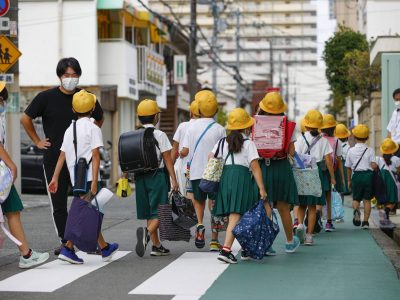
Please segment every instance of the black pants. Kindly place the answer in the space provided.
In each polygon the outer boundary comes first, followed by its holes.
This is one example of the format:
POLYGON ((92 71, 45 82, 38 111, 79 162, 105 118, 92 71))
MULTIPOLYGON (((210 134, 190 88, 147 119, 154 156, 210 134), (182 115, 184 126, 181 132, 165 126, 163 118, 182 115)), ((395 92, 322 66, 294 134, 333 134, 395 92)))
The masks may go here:
MULTIPOLYGON (((59 175, 58 188, 56 193, 51 195, 52 204, 53 208, 53 216, 59 237, 63 240, 66 223, 68 214, 67 207, 68 189, 71 184, 70 182, 70 178, 67 166, 65 163, 59 175)), ((55 164, 46 164, 45 162, 44 167, 48 183, 50 183, 54 173, 55 169, 55 164)))

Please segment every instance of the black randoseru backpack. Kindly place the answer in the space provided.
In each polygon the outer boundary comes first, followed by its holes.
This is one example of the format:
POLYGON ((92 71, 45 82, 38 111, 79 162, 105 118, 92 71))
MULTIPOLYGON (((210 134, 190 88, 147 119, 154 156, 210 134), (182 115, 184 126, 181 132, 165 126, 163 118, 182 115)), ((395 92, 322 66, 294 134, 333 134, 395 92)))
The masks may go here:
POLYGON ((159 164, 160 162, 158 157, 156 148, 159 148, 158 143, 153 134, 155 128, 140 128, 140 129, 125 133, 120 136, 118 146, 120 167, 123 172, 132 172, 136 174, 140 174, 153 171, 159 168, 159 164))

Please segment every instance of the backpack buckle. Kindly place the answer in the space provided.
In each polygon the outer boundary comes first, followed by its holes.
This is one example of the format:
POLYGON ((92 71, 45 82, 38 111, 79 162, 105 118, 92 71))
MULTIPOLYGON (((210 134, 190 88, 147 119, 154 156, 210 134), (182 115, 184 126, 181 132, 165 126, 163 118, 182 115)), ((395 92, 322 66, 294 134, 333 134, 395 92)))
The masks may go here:
POLYGON ((266 166, 270 166, 271 160, 268 158, 265 159, 265 164, 266 166))

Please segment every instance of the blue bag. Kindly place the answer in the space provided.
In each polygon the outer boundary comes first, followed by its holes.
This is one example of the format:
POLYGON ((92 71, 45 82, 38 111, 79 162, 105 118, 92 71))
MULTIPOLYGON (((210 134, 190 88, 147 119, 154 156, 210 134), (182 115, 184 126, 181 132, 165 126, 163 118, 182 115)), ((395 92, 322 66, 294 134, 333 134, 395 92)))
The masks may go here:
POLYGON ((252 258, 261 260, 265 255, 266 251, 270 248, 279 232, 279 227, 275 212, 272 213, 272 220, 268 217, 264 207, 264 201, 262 199, 247 212, 243 216, 233 230, 233 234, 240 244, 243 250, 252 258))
POLYGON ((343 219, 344 217, 344 207, 343 207, 341 195, 336 191, 334 190, 332 190, 331 195, 331 218, 332 220, 336 220, 343 219))
MULTIPOLYGON (((68 215, 66 225, 64 236, 65 240, 71 240, 78 249, 85 252, 91 252, 97 250, 97 242, 101 229, 103 217, 103 213, 101 213, 97 207, 89 202, 77 197, 75 197, 72 202, 68 215)), ((97 204, 97 200, 95 197, 96 202, 97 204)))

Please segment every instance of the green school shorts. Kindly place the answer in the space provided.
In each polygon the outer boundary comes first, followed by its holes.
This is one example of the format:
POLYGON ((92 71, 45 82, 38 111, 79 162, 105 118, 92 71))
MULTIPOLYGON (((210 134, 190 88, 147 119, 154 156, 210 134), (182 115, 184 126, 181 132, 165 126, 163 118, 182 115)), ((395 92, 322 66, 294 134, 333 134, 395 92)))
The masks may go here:
POLYGON ((13 185, 11 189, 10 193, 6 201, 0 205, 4 214, 12 212, 18 212, 22 211, 24 207, 23 206, 20 196, 19 196, 17 191, 13 185))
POLYGON ((196 180, 191 180, 192 188, 194 196, 194 199, 198 201, 206 201, 207 199, 216 200, 217 196, 217 194, 215 193, 207 193, 203 191, 199 188, 200 180, 200 179, 196 180))

